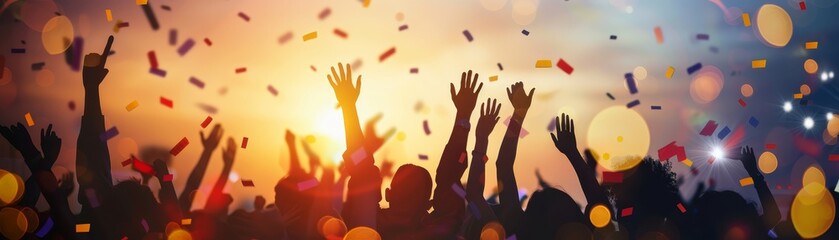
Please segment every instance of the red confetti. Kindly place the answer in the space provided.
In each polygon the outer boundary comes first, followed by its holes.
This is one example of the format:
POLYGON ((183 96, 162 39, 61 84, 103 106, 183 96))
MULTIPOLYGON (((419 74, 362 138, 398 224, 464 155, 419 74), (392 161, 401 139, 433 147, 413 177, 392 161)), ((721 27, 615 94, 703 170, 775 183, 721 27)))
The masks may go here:
POLYGON ((185 137, 184 137, 170 150, 170 154, 174 156, 177 156, 189 143, 188 139, 185 137))
POLYGON ((685 147, 676 145, 676 141, 674 141, 663 147, 658 150, 659 160, 662 161, 666 161, 670 158, 676 155, 677 159, 677 160, 681 161, 685 159, 687 159, 685 152, 685 147))
POLYGON ((248 22, 250 21, 250 17, 244 13, 243 12, 239 12, 238 15, 241 18, 248 22))
POLYGON ((489 159, 487 155, 484 155, 483 160, 484 163, 486 163, 489 159))
POLYGON ((806 3, 803 1, 799 3, 800 9, 802 10, 806 10, 806 3))
POLYGON ((133 169, 143 174, 150 176, 154 176, 155 172, 151 166, 144 162, 138 159, 132 155, 131 158, 132 156, 133 169))
POLYGON ((462 152, 460 156, 459 157, 458 162, 462 164, 463 164, 467 156, 467 153, 466 152, 462 152))
POLYGON ((160 99, 160 103, 163 105, 168 107, 169 108, 173 108, 173 101, 164 97, 161 96, 160 99))
POLYGON ((839 154, 830 154, 828 158, 829 161, 839 161, 839 154))
POLYGON ((676 205, 679 210, 683 213, 687 212, 686 211, 686 210, 682 203, 679 203, 676 205))
POLYGON ((153 50, 148 52, 148 58, 150 62, 151 68, 152 69, 156 69, 159 67, 158 60, 157 60, 155 52, 153 50))
POLYGON ((560 58, 558 61, 556 66, 565 72, 570 75, 573 72, 574 68, 567 63, 567 62, 560 58))
POLYGON ((746 107, 747 105, 745 101, 741 98, 739 100, 738 98, 738 102, 742 107, 746 107))
POLYGON ((201 127, 204 128, 206 128, 213 120, 214 119, 210 116, 206 116, 208 117, 201 123, 201 127))
POLYGON ((340 37, 346 39, 348 37, 347 33, 337 28, 332 32, 340 37))
POLYGON ((241 181, 243 186, 246 187, 253 187, 255 186, 253 181, 252 180, 248 180, 242 179, 241 181))
POLYGON ((655 37, 656 35, 656 40, 658 44, 663 44, 664 40, 662 29, 658 26, 657 25, 654 29, 655 37))
POLYGON ((162 181, 165 182, 171 182, 173 179, 173 175, 171 174, 166 174, 165 176, 164 174, 162 181))
POLYGON ((310 65, 310 68, 315 72, 317 72, 317 70, 315 66, 314 65, 310 65))
POLYGON ((121 162, 121 165, 124 167, 132 164, 133 160, 133 158, 129 158, 121 162))
POLYGON ((268 84, 267 89, 273 96, 277 96, 278 94, 278 90, 271 85, 269 85, 268 84))
POLYGON ((768 150, 771 150, 776 149, 777 145, 776 144, 768 143, 770 144, 765 144, 765 148, 768 150))
POLYGON ((212 43, 210 39, 209 38, 205 38, 204 41, 207 46, 212 46, 212 43))
POLYGON ((621 210, 621 217, 625 217, 630 216, 633 214, 633 207, 628 207, 630 208, 625 208, 621 210))
POLYGON ((380 55, 379 57, 379 61, 382 62, 388 58, 395 53, 396 50, 395 47, 393 47, 388 50, 380 55))
POLYGON ((246 67, 243 67, 235 69, 235 73, 240 74, 238 73, 243 73, 247 71, 247 68, 246 67))
POLYGON ((246 149, 247 147, 248 141, 248 137, 243 137, 242 143, 241 146, 242 149, 246 149))
POLYGON ((76 105, 74 101, 70 101, 68 104, 68 108, 72 111, 74 111, 76 107, 76 105))
POLYGON ((622 183, 623 179, 623 173, 621 172, 609 172, 605 171, 603 172, 602 173, 602 182, 605 183, 622 183))
POLYGON ((323 20, 328 17, 331 13, 331 9, 330 8, 326 8, 320 12, 318 16, 319 20, 323 20))

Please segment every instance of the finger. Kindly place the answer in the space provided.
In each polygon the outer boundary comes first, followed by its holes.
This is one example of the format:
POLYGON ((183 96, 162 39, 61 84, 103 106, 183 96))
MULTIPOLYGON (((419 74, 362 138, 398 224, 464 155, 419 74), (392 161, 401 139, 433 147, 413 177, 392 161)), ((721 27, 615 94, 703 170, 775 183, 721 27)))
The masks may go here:
POLYGON ((342 82, 342 80, 337 73, 334 67, 331 67, 331 71, 334 79, 335 79, 336 84, 341 84, 342 82))
POLYGON ((466 76, 466 72, 463 72, 461 77, 460 88, 461 89, 463 89, 465 86, 466 76))
POLYGON ((109 36, 109 37, 104 50, 101 56, 100 66, 104 66, 110 53, 112 44, 114 39, 113 35, 109 36))
POLYGON ((335 89, 337 87, 336 83, 335 83, 330 75, 327 75, 327 77, 332 88, 335 89))
POLYGON ((53 132, 52 127, 54 126, 51 124, 49 124, 47 129, 46 132, 48 134, 52 134, 53 132))
POLYGON ((480 83, 478 86, 478 88, 475 93, 475 94, 479 94, 482 88, 483 84, 484 83, 480 83))
POLYGON ((351 65, 348 63, 346 66, 347 75, 347 79, 352 79, 351 65))
POLYGON ((535 89, 536 88, 532 88, 528 96, 528 97, 532 97, 534 93, 535 89))
POLYGON ((208 139, 206 138, 205 137, 205 136, 203 132, 204 131, 199 131, 201 141, 204 142, 208 139))
POLYGON ((571 133, 575 133, 575 126, 574 121, 572 118, 570 121, 570 131, 571 133))
MULTIPOLYGON (((481 116, 483 116, 488 115, 485 112, 485 105, 483 102, 481 105, 481 116)), ((489 102, 489 101, 490 100, 486 101, 489 102)))
POLYGON ((553 133, 551 133, 552 141, 556 144, 559 142, 557 136, 553 133))
POLYGON ((452 99, 453 101, 456 95, 455 87, 454 87, 453 83, 450 83, 450 91, 452 99))
POLYGON ((362 76, 360 75, 357 77, 356 86, 355 90, 360 92, 361 86, 361 80, 362 76))
POLYGON ((342 63, 338 63, 339 69, 339 71, 341 75, 340 76, 342 80, 351 80, 351 78, 348 78, 345 74, 344 68, 342 63))
POLYGON ((558 115, 555 120, 555 128, 557 131, 558 133, 560 130, 560 118, 558 115))
POLYGON ((512 93, 511 88, 507 88, 506 90, 508 98, 511 97, 512 93))
POLYGON ((46 131, 42 128, 40 131, 40 135, 42 139, 46 137, 45 132, 46 131))
MULTIPOLYGON (((471 84, 470 83, 470 87, 474 89, 477 84, 477 82, 479 74, 477 73, 475 73, 474 77, 471 84)), ((477 91, 476 92, 477 94, 477 91)))
POLYGON ((469 70, 467 74, 467 78, 465 80, 466 87, 467 89, 471 89, 473 87, 470 83, 470 81, 472 77, 472 70, 469 70))

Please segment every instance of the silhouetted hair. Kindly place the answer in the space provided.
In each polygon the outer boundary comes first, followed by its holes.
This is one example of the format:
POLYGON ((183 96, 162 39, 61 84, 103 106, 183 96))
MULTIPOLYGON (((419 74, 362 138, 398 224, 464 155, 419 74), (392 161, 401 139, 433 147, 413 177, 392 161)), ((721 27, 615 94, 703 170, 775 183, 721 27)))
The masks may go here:
POLYGON ((671 170, 670 162, 657 160, 647 157, 633 168, 624 172, 624 178, 621 184, 610 185, 609 189, 615 203, 615 212, 627 208, 633 208, 633 214, 627 217, 619 217, 617 222, 628 231, 631 238, 636 238, 656 232, 670 236, 678 236, 678 230, 682 214, 677 205, 682 203, 682 207, 688 207, 681 200, 676 182, 676 175, 671 170))
POLYGON ((558 230, 567 224, 578 223, 587 228, 586 220, 582 213, 579 205, 566 193, 555 188, 549 187, 533 193, 526 209, 520 226, 517 235, 517 239, 557 239, 558 230))
POLYGON ((411 164, 406 164, 401 166, 400 166, 394 175, 390 185, 391 199, 388 201, 400 201, 396 204, 408 204, 411 206, 415 206, 421 204, 426 205, 431 196, 432 188, 432 180, 429 172, 424 168, 411 164))

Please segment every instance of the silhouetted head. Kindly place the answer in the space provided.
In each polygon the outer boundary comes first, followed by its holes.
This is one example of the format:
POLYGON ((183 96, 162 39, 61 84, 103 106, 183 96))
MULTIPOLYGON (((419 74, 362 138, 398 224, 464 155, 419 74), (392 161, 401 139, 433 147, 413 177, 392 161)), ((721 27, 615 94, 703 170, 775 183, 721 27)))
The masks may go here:
POLYGON ((153 195, 151 191, 147 186, 141 185, 139 181, 135 179, 120 182, 114 186, 110 197, 109 206, 111 219, 106 221, 114 221, 120 232, 132 239, 138 239, 146 236, 147 232, 164 232, 164 227, 166 223, 165 217, 160 206, 153 195))
POLYGON ((302 214, 306 213, 311 205, 312 201, 312 194, 310 193, 311 189, 301 192, 297 184, 311 179, 306 179, 301 176, 289 176, 280 180, 275 187, 275 204, 280 213, 287 216, 302 214))
POLYGON ((517 235, 518 239, 558 239, 558 233, 568 237, 570 232, 565 231, 561 233, 561 229, 569 230, 581 227, 586 229, 575 230, 571 232, 591 232, 578 204, 566 193, 560 190, 549 187, 533 193, 518 230, 517 235))
POLYGON ((628 230, 631 238, 637 238, 652 234, 662 234, 666 236, 678 235, 678 228, 681 219, 682 213, 678 206, 679 204, 686 209, 687 205, 682 204, 675 178, 675 173, 671 173, 671 166, 669 162, 656 160, 648 157, 643 160, 635 167, 624 172, 624 178, 622 183, 613 185, 608 188, 614 198, 616 211, 620 212, 622 209, 633 208, 632 215, 625 217, 618 217, 619 224, 628 230))
POLYGON ((766 239, 768 229, 765 228, 754 204, 748 202, 740 195, 732 191, 707 191, 693 203, 690 213, 690 223, 686 230, 694 231, 690 234, 700 239, 766 239))
POLYGON ((430 196, 431 198, 432 182, 431 177, 428 171, 421 167, 411 164, 406 164, 399 167, 393 177, 390 188, 386 189, 385 194, 386 201, 388 201, 391 209, 414 213, 422 211, 427 211, 431 205, 430 196))

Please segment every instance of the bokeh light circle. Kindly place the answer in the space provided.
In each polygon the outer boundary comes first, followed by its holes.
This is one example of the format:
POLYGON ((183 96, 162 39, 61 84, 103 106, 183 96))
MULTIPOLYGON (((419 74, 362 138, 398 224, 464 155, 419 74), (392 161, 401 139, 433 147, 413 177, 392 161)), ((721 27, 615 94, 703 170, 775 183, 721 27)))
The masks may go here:
POLYGON ((802 95, 807 95, 811 94, 811 88, 806 84, 802 84, 800 87, 800 93, 804 94, 802 95))
POLYGON ((508 0, 481 0, 481 4, 482 4, 484 8, 490 11, 496 11, 501 9, 506 5, 507 1, 508 0))
POLYGON ((833 198, 824 185, 817 183, 811 183, 806 185, 796 194, 791 207, 790 213, 793 226, 800 236, 804 238, 815 238, 820 236, 828 230, 833 222, 836 212, 836 206, 833 198))
POLYGON ((191 235, 188 231, 182 229, 178 229, 173 231, 172 232, 172 233, 168 235, 167 239, 170 240, 192 240, 192 236, 191 235))
POLYGON ((0 86, 3 86, 12 82, 12 72, 9 68, 4 66, 2 76, 0 76, 0 86))
POLYGON ((636 112, 621 105, 607 108, 598 113, 590 123, 587 135, 588 144, 591 149, 604 153, 604 157, 598 158, 598 164, 606 169, 610 171, 620 171, 629 169, 637 165, 647 153, 650 143, 650 133, 646 122, 642 116, 636 112), (623 142, 615 141, 617 136, 623 136, 623 142), (610 157, 605 157, 606 153, 610 154, 610 157))
POLYGON ((117 143, 117 148, 119 153, 121 157, 126 159, 131 157, 132 154, 136 154, 135 155, 139 153, 138 145, 134 139, 129 137, 121 137, 117 143))
POLYGON ((529 24, 535 19, 539 4, 538 0, 513 0, 512 5, 512 17, 515 22, 520 25, 524 26, 529 24))
POLYGON ((44 25, 41 34, 41 38, 44 49, 50 54, 53 55, 61 54, 70 47, 74 38, 74 30, 72 22, 65 16, 55 16, 44 25))
POLYGON ((593 226, 600 228, 604 227, 609 224, 611 218, 611 214, 609 209, 605 205, 599 204, 592 208, 589 215, 589 219, 593 226))
POLYGON ((6 238, 15 240, 23 237, 26 232, 28 228, 28 222, 25 215, 20 211, 14 208, 10 207, 4 207, 0 212, 0 232, 6 238))
POLYGON ((633 76, 635 80, 642 80, 646 79, 648 73, 646 69, 642 66, 637 66, 633 71, 633 76))
POLYGON ((484 225, 484 226, 481 231, 480 238, 482 240, 502 240, 506 238, 506 234, 505 230, 501 224, 497 222, 491 222, 484 225))
POLYGON ((362 226, 360 227, 356 227, 351 230, 345 235, 343 239, 346 240, 381 240, 381 237, 379 233, 375 230, 371 228, 362 226))
POLYGON ((400 12, 398 12, 395 17, 398 22, 400 22, 404 21, 405 17, 404 13, 400 12))
POLYGON ((763 4, 757 12, 755 19, 757 34, 760 39, 766 44, 773 47, 785 47, 789 42, 793 33, 793 24, 790 15, 782 8, 774 4, 763 4))
POLYGON ((761 171, 766 174, 769 174, 773 172, 777 169, 778 163, 777 158, 774 153, 766 151, 761 154, 758 161, 758 166, 761 171))
POLYGON ((815 60, 811 59, 806 59, 803 66, 805 71, 809 74, 815 74, 818 70, 818 64, 815 60))
POLYGON ((22 2, 20 9, 20 17, 27 27, 36 31, 42 31, 45 24, 52 18, 56 16, 55 12, 59 12, 58 7, 54 1, 50 0, 27 0, 22 2))
POLYGON ((43 88, 49 87, 53 85, 55 81, 55 76, 53 72, 51 70, 47 69, 42 69, 36 73, 35 80, 36 80, 36 84, 43 88))
POLYGON ((754 91, 753 87, 749 84, 743 84, 740 89, 742 96, 746 97, 750 97, 753 95, 754 91))
POLYGON ((321 229, 323 236, 327 238, 339 237, 344 236, 347 232, 347 228, 345 224, 342 220, 337 218, 331 217, 325 221, 321 229))
POLYGON ((835 137, 839 136, 839 117, 835 116, 828 121, 827 130, 830 135, 834 137, 835 137))
POLYGON ((809 166, 805 171, 802 177, 802 186, 805 186, 812 183, 816 183, 820 184, 824 186, 826 183, 826 179, 823 171, 817 167, 815 166, 809 166))
POLYGON ((0 207, 9 205, 13 204, 19 200, 25 190, 24 187, 24 183, 20 176, 2 169, 0 169, 0 207))
POLYGON ((25 217, 27 221, 27 231, 28 233, 32 233, 39 227, 40 219, 38 212, 33 209, 28 207, 24 207, 21 211, 21 212, 25 217))
POLYGON ((724 76, 720 70, 713 66, 705 66, 694 76, 690 85, 690 94, 693 100, 698 103, 705 104, 712 102, 720 95, 724 85, 724 76))
POLYGON ((170 222, 166 224, 165 229, 165 234, 166 236, 170 236, 174 231, 181 229, 180 225, 176 222, 170 222))

